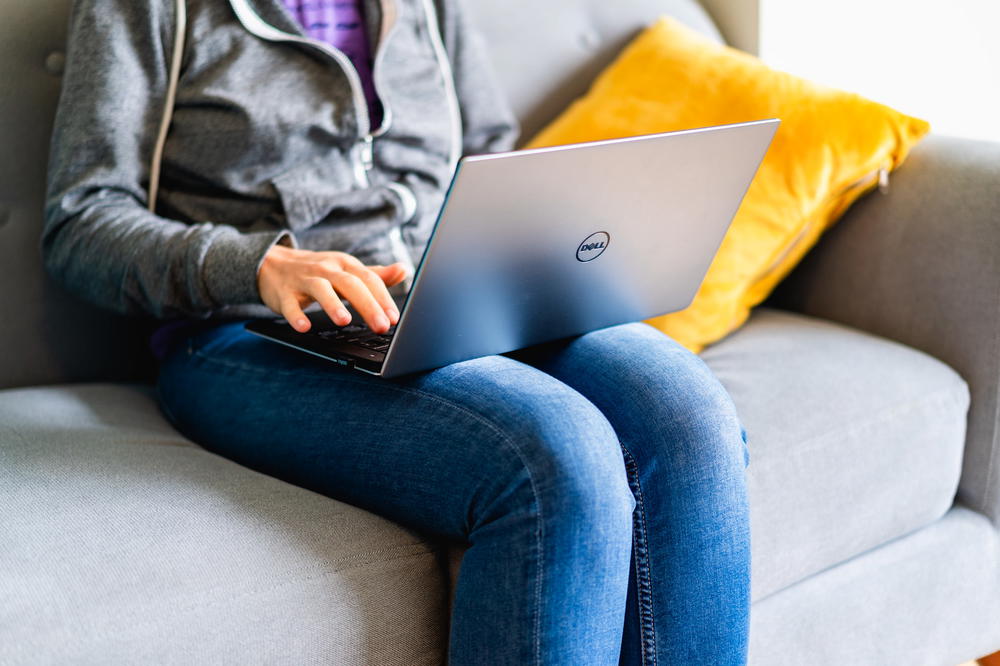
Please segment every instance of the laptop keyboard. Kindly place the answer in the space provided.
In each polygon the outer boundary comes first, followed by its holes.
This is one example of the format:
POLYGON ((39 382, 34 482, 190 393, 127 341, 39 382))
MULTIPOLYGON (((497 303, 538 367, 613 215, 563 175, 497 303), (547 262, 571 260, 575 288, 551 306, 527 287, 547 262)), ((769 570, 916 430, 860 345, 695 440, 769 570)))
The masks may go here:
POLYGON ((367 326, 354 324, 350 324, 344 327, 317 331, 317 335, 325 339, 355 345, 375 352, 384 353, 388 350, 396 327, 391 328, 387 334, 377 334, 371 331, 367 326))

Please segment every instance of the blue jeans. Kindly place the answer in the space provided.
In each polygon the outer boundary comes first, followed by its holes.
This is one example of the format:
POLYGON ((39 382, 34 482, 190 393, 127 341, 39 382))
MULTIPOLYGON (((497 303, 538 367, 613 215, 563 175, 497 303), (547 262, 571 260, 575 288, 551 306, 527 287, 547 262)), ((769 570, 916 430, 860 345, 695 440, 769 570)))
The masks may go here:
POLYGON ((744 433, 729 395, 699 358, 644 323, 623 325, 505 355, 481 358, 393 380, 371 377, 246 334, 238 322, 194 334, 178 343, 162 364, 158 390, 164 411, 180 431, 204 447, 251 468, 355 505, 427 534, 468 541, 457 584, 449 640, 449 664, 477 665, 584 664, 737 665, 746 661, 749 601, 749 531, 744 472, 748 459, 744 433))

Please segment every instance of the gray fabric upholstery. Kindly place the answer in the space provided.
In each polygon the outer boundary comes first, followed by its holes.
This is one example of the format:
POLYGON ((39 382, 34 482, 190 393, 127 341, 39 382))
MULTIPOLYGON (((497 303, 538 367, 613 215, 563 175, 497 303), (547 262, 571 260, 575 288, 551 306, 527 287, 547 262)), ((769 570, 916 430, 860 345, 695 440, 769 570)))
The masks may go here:
POLYGON ((958 506, 933 525, 821 573, 751 606, 750 666, 886 666, 894 663, 909 666, 953 666, 1000 649, 1000 535, 982 514, 958 506))
POLYGON ((751 460, 748 472, 752 527, 753 599, 759 599, 812 574, 938 520, 952 505, 960 473, 969 393, 963 380, 947 366, 918 351, 820 320, 767 309, 757 311, 745 327, 704 352, 703 357, 732 395, 748 433, 751 460))
POLYGON ((873 194, 856 203, 786 284, 778 302, 806 313, 844 323, 921 349, 955 368, 970 384, 973 398, 959 499, 1000 524, 1000 185, 1000 143, 933 136, 918 144, 906 163, 894 173, 888 195, 873 194))
POLYGON ((188 443, 163 421, 148 389, 118 385, 85 385, 0 391, 0 495, 3 514, 0 547, 0 664, 317 664, 441 664, 446 643, 447 625, 444 573, 431 543, 380 517, 244 468, 188 443))
POLYGON ((0 343, 5 351, 0 356, 0 388, 75 380, 136 378, 143 375, 143 340, 134 324, 123 318, 109 316, 69 296, 43 276, 39 247, 48 144, 58 91, 69 4, 69 0, 48 0, 44 3, 0 0, 0 80, 4 81, 0 107, 0 257, 0 343))
POLYGON ((502 1, 472 0, 467 4, 489 44, 498 73, 522 127, 522 142, 528 140, 575 99, 584 93, 597 75, 640 30, 661 15, 669 15, 721 43, 723 38, 709 16, 695 0, 630 0, 626 2, 581 2, 577 0, 553 0, 521 4, 502 1))

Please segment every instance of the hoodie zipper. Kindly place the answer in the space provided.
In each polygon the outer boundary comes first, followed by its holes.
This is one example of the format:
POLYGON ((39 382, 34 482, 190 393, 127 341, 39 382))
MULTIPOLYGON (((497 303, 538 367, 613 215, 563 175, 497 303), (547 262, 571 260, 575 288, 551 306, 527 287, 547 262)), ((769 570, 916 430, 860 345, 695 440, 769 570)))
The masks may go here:
POLYGON ((381 21, 381 28, 373 59, 372 74, 374 87, 383 109, 383 115, 381 127, 370 134, 374 137, 383 136, 391 126, 394 118, 391 110, 381 92, 380 78, 379 74, 383 71, 382 63, 385 51, 382 47, 397 27, 397 4, 392 0, 382 0, 380 4, 382 12, 381 21))
MULTIPOLYGON (((356 146, 357 156, 354 163, 355 180, 360 187, 370 187, 371 183, 369 175, 374 165, 374 139, 386 133, 391 125, 393 118, 391 109, 380 92, 378 82, 385 51, 383 46, 397 26, 397 0, 381 0, 381 28, 373 60, 373 84, 383 107, 383 120, 380 128, 372 132, 370 115, 358 71, 343 52, 317 40, 282 31, 269 24, 258 16, 245 0, 229 0, 239 21, 249 32, 269 41, 294 42, 311 46, 331 56, 346 74, 351 88, 359 137, 356 146)), ((454 172, 462 151, 462 118, 452 71, 443 42, 433 0, 422 0, 427 29, 442 78, 448 103, 451 128, 449 159, 449 171, 454 172)), ((415 271, 413 260, 405 244, 399 227, 394 227, 390 233, 390 241, 395 256, 407 266, 410 277, 407 281, 407 289, 415 271)), ((390 186, 400 198, 411 219, 415 212, 416 201, 412 191, 403 184, 393 182, 390 186)))
MULTIPOLYGON (((347 77, 352 96, 359 137, 355 149, 356 153, 354 166, 355 178, 359 186, 368 188, 371 184, 369 174, 374 164, 374 138, 386 132, 392 119, 391 110, 380 95, 383 107, 383 124, 376 132, 372 132, 370 114, 358 71, 343 52, 323 42, 283 31, 266 22, 248 5, 247 0, 230 0, 230 4, 241 24, 250 32, 265 40, 276 42, 292 42, 310 46, 327 54, 335 60, 347 77)), ((387 37, 395 27, 396 8, 393 0, 381 0, 382 13, 379 40, 375 50, 375 63, 380 62, 384 51, 383 47, 387 37), (386 17, 393 19, 391 25, 386 17)))
POLYGON ((453 174, 462 155, 463 139, 462 116, 452 69, 443 40, 440 28, 439 18, 433 0, 422 0, 428 31, 442 77, 448 103, 451 126, 451 149, 449 153, 449 172, 453 174))

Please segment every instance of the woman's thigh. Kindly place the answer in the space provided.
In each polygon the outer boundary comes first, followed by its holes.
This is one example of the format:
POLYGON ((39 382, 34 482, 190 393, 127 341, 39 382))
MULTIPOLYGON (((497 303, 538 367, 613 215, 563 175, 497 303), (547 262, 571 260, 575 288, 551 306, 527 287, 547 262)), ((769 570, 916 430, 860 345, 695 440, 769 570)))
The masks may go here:
POLYGON ((673 459, 682 466, 685 461, 715 467, 724 462, 739 461, 740 472, 750 462, 746 436, 731 398, 723 386, 704 362, 670 337, 643 323, 631 323, 599 330, 574 338, 541 345, 511 354, 515 358, 533 366, 573 388, 593 404, 610 420, 623 446, 639 457, 656 457, 666 463, 673 459), (707 447, 710 441, 719 444, 714 450, 707 447), (698 451, 689 450, 684 446, 698 446, 698 451))
POLYGON ((543 493, 551 503, 573 497, 577 501, 616 502, 630 512, 634 504, 624 470, 624 461, 615 433, 601 412, 578 392, 540 370, 504 356, 485 357, 394 380, 371 377, 247 334, 239 322, 212 328, 179 345, 162 365, 159 384, 161 406, 180 431, 204 447, 255 469, 428 532, 451 537, 467 537, 477 526, 505 515, 514 496, 524 503, 537 502, 543 493))

